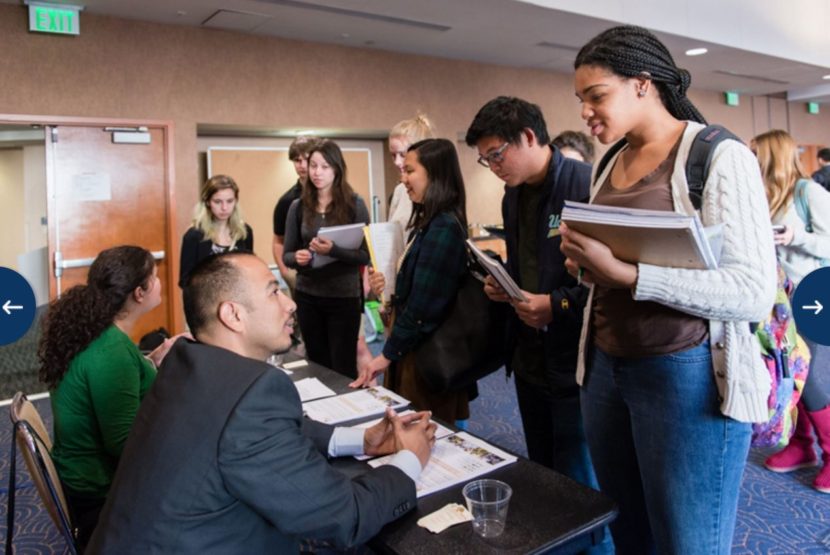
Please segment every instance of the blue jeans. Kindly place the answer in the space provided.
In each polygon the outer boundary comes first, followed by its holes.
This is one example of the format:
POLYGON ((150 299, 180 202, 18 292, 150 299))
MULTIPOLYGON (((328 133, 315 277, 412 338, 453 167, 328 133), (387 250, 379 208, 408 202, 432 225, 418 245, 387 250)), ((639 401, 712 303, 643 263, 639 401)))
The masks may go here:
MULTIPOLYGON (((547 393, 542 389, 521 379, 517 374, 515 381, 518 402, 524 430, 529 459, 558 472, 584 485, 599 490, 585 437, 580 408, 580 398, 575 390, 572 395, 556 396, 547 393)), ((615 552, 610 539, 606 531, 602 542, 584 552, 585 554, 598 555, 615 552)))
POLYGON ((676 354, 635 358, 613 357, 596 348, 591 351, 581 396, 583 417, 590 451, 601 489, 618 503, 621 514, 610 526, 617 553, 641 555, 649 553, 693 555, 730 553, 742 476, 750 446, 751 426, 722 416, 719 410, 719 397, 714 378, 708 342, 676 354))

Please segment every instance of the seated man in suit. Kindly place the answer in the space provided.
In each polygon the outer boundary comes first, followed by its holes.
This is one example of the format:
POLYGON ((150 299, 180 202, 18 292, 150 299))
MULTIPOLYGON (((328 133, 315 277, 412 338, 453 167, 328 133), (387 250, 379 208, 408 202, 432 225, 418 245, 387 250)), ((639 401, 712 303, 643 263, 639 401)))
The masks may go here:
POLYGON ((264 362, 270 354, 290 347, 295 305, 280 290, 266 264, 252 254, 231 253, 204 260, 192 273, 184 289, 185 315, 195 341, 179 340, 166 357, 153 388, 145 396, 128 439, 99 523, 87 553, 297 553, 297 537, 320 538, 344 547, 366 542, 385 524, 416 506, 415 481, 429 457, 435 429, 427 412, 400 418, 391 409, 381 423, 367 430, 330 427, 304 419, 298 393, 286 374, 264 362), (353 480, 329 466, 324 455, 379 454, 396 452, 393 464, 373 470, 353 480))

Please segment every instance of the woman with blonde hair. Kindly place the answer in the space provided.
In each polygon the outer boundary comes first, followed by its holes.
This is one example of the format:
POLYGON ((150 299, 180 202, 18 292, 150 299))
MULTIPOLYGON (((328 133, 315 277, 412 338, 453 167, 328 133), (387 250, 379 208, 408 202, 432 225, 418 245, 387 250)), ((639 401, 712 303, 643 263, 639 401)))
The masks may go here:
MULTIPOLYGON (((830 256, 830 193, 809 178, 800 163, 797 144, 787 132, 782 130, 773 130, 754 137, 752 147, 757 156, 769 202, 770 214, 775 230, 774 240, 780 261, 786 273, 796 286, 807 274, 823 265, 830 256), (804 220, 797 209, 798 202, 803 203, 809 208, 804 220)), ((787 447, 767 459, 764 466, 775 472, 787 472, 800 468, 814 466, 818 463, 813 446, 813 430, 822 450, 823 467, 813 482, 814 488, 823 493, 830 493, 830 347, 819 345, 805 337, 811 352, 810 371, 802 393, 796 429, 787 447)))
MULTIPOLYGON (((393 126, 389 134, 389 151, 393 155, 394 163, 399 171, 399 178, 403 175, 405 157, 410 146, 419 141, 429 138, 434 138, 433 127, 425 114, 419 114, 412 118, 400 121, 393 126)), ((390 202, 387 221, 399 223, 403 234, 409 227, 413 209, 413 204, 403 183, 399 182, 395 188, 390 202)))
POLYGON ((233 178, 225 175, 215 175, 206 181, 201 190, 200 201, 195 207, 192 225, 183 236, 180 261, 180 275, 179 286, 184 287, 188 276, 199 261, 211 255, 236 250, 253 251, 253 232, 250 226, 244 222, 239 206, 239 188, 233 178))

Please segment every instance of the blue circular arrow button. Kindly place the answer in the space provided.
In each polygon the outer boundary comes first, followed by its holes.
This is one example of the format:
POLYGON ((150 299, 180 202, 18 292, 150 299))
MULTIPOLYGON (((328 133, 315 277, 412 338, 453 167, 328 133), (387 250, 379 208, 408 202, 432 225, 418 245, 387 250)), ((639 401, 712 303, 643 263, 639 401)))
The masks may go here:
POLYGON ((0 267, 0 345, 10 344, 23 336, 30 328, 35 316, 35 296, 32 288, 26 279, 16 271, 5 267, 0 267))
POLYGON ((800 335, 822 345, 830 345, 830 267, 824 267, 813 271, 806 275, 799 284, 793 295, 792 306, 797 328, 800 335))
POLYGON ((16 271, 5 267, 0 267, 0 345, 5 345, 16 341, 28 331, 32 324, 35 314, 35 296, 32 288, 26 279, 16 271))

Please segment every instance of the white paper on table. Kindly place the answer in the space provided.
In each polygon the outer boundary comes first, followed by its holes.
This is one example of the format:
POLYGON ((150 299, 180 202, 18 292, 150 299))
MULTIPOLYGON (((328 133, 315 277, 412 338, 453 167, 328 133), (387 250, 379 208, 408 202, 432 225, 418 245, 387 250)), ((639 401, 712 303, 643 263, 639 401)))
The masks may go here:
POLYGON ((321 398, 334 396, 336 393, 324 384, 317 378, 306 378, 293 382, 297 389, 302 403, 303 402, 321 398))
MULTIPOLYGON (((436 441, 427 465, 423 470, 416 484, 417 497, 422 497, 482 475, 515 462, 517 458, 465 432, 459 432, 436 441)), ((371 460, 367 463, 375 468, 388 463, 392 456, 387 456, 371 460)))
POLYGON ((281 367, 285 369, 291 369, 300 368, 308 365, 308 362, 303 359, 298 360, 282 364, 281 367))
POLYGON ((462 505, 455 503, 451 503, 432 513, 419 519, 417 524, 435 534, 437 534, 452 526, 473 520, 472 514, 462 505))
MULTIPOLYGON (((437 427, 435 433, 436 440, 443 438, 454 433, 452 430, 432 420, 431 422, 436 424, 437 427)), ((380 418, 354 425, 353 428, 368 428, 380 422, 384 418, 380 418)), ((355 455, 354 458, 361 461, 373 458, 371 455, 355 455)), ((413 410, 405 410, 397 414, 403 416, 417 412, 413 410)))
POLYGON ((387 406, 396 409, 410 405, 409 401, 384 387, 379 386, 372 388, 364 389, 336 396, 309 402, 303 404, 303 409, 306 415, 313 420, 329 424, 337 424, 351 420, 379 415, 384 413, 387 406))

